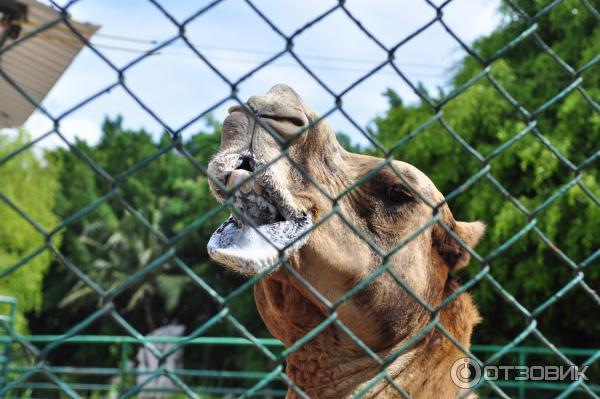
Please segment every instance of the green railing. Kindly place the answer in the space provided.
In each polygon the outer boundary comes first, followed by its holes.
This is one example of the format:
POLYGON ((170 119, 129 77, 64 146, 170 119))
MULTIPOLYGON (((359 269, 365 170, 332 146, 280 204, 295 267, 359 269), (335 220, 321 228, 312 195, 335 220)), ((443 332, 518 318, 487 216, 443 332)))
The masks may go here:
MULTIPOLYGON (((548 109, 571 94, 579 95, 587 113, 600 114, 600 105, 584 84, 600 62, 600 53, 593 51, 583 65, 571 66, 537 32, 544 18, 564 2, 560 0, 549 1, 529 14, 513 1, 503 2, 522 27, 511 40, 490 54, 482 54, 461 39, 444 20, 444 12, 452 0, 442 2, 424 1, 433 16, 425 24, 391 46, 383 44, 341 0, 290 33, 285 33, 251 0, 245 1, 256 17, 263 21, 284 44, 278 51, 235 81, 221 72, 186 36, 186 27, 223 1, 215 0, 180 20, 155 0, 147 2, 174 27, 175 33, 123 66, 116 65, 75 29, 69 17, 70 8, 79 1, 51 2, 59 12, 57 18, 0 47, 0 57, 27 41, 56 26, 71 32, 108 68, 114 72, 115 81, 59 114, 51 113, 20 83, 0 66, 0 77, 53 123, 49 131, 0 158, 0 168, 50 136, 58 137, 107 187, 107 191, 52 226, 42 225, 0 188, 0 203, 36 232, 40 242, 28 253, 19 253, 18 260, 0 264, 0 281, 14 277, 41 254, 50 254, 60 267, 73 273, 96 297, 98 306, 72 325, 64 326, 64 335, 48 337, 27 337, 16 334, 12 327, 14 316, 0 318, 0 328, 4 336, 3 372, 0 397, 6 397, 18 389, 58 389, 63 396, 81 399, 80 390, 102 391, 111 388, 104 384, 89 386, 70 379, 69 375, 99 374, 121 376, 123 383, 118 394, 124 398, 135 396, 157 377, 167 377, 186 397, 199 398, 197 387, 185 383, 185 376, 228 378, 242 378, 250 383, 235 391, 242 399, 263 393, 268 385, 281 383, 275 395, 289 388, 302 398, 308 397, 287 375, 284 368, 286 358, 328 327, 340 330, 379 365, 379 373, 354 397, 360 397, 376 384, 386 381, 404 397, 410 397, 387 373, 387 365, 431 331, 436 330, 451 341, 465 354, 482 363, 492 363, 508 354, 516 354, 523 363, 537 351, 552 354, 564 365, 593 365, 600 357, 600 350, 558 349, 538 324, 539 316, 576 287, 592 304, 600 304, 597 281, 585 280, 600 257, 600 249, 585 253, 580 261, 575 261, 557 247, 538 224, 540 215, 576 185, 594 206, 600 206, 600 200, 584 178, 592 174, 600 153, 597 149, 576 162, 570 160, 546 135, 538 121, 548 109), (273 269, 252 277, 233 291, 219 293, 177 253, 177 243, 228 207, 246 221, 245 215, 229 201, 206 212, 169 237, 133 206, 122 192, 127 180, 166 154, 175 153, 193 165, 197 173, 220 184, 185 146, 182 137, 186 129, 229 100, 245 107, 245 99, 238 96, 240 86, 258 71, 286 55, 292 57, 306 74, 331 96, 333 106, 322 117, 339 112, 359 128, 374 149, 385 157, 382 165, 345 189, 340 196, 330 199, 334 210, 317 222, 315 228, 335 216, 345 218, 337 203, 381 168, 390 166, 399 149, 434 124, 464 152, 463 156, 479 164, 479 169, 447 194, 444 202, 430 205, 435 215, 425 225, 410 234, 392 252, 383 252, 355 226, 345 220, 350 228, 376 250, 382 259, 381 267, 359 282, 335 303, 329 302, 296 270, 283 259, 276 264, 313 293, 330 311, 329 315, 306 335, 283 351, 276 341, 257 339, 231 311, 231 304, 273 269), (170 140, 153 154, 117 173, 109 173, 61 132, 61 122, 99 97, 117 88, 121 89, 165 130, 170 140), (57 242, 61 233, 109 202, 123 209, 134 221, 159 242, 163 251, 117 284, 107 289, 83 272, 84 265, 75 264, 62 254, 57 242), (170 126, 130 89, 125 77, 131 69, 179 40, 230 88, 220 100, 180 126, 170 126), (154 338, 144 335, 118 311, 114 298, 161 270, 167 263, 182 276, 186 277, 220 309, 184 338, 176 339, 171 349, 163 351, 156 349, 154 338), (384 273, 390 277, 431 315, 431 320, 423 329, 387 358, 380 358, 337 318, 336 308, 384 273), (392 255, 433 225, 439 225, 470 254, 478 272, 438 306, 432 306, 416 295, 407 283, 392 272, 388 261, 392 255), (294 49, 294 42, 304 32, 334 13, 339 12, 385 54, 378 65, 341 91, 334 91, 308 67, 294 49), (390 67, 414 93, 433 115, 419 127, 399 135, 396 143, 386 147, 371 134, 358 126, 344 108, 343 97, 381 69, 390 67), (489 184, 524 221, 509 239, 494 243, 494 249, 485 254, 477 253, 456 236, 440 219, 439 209, 481 180, 489 184), (471 351, 459 344, 439 320, 439 313, 456 297, 477 285, 484 284, 525 320, 525 326, 517 335, 508 337, 505 345, 488 347, 474 346, 471 351), (466 53, 476 72, 452 91, 433 98, 411 81, 393 61, 397 51, 432 25, 442 27, 466 53), (192 344, 235 344, 255 347, 273 366, 265 373, 246 374, 236 371, 167 370, 163 367, 150 371, 143 382, 127 384, 127 377, 137 372, 126 364, 131 345, 142 345, 162 362, 172 353, 192 344), (562 288, 528 308, 499 282, 491 266, 527 234, 544 243, 570 274, 562 288), (447 105, 479 82, 490 84, 500 100, 508 103, 523 128, 500 142, 492 152, 486 154, 479 151, 447 123, 447 105), (527 138, 544 147, 564 170, 562 182, 549 182, 557 189, 539 204, 527 205, 505 187, 492 170, 492 163, 512 146, 527 138), (526 39, 531 41, 565 77, 555 92, 539 104, 528 107, 514 97, 498 77, 495 64, 526 39), (102 342, 118 344, 122 359, 119 367, 105 369, 62 367, 48 363, 48 357, 78 341, 83 344, 102 342), (124 338, 106 337, 84 338, 77 336, 102 318, 108 319, 130 335, 124 338), (239 341, 229 338, 202 338, 214 325, 225 322, 246 340, 239 341), (544 349, 519 346, 531 337, 544 345, 544 349), (10 348, 28 353, 26 358, 8 358, 10 348), (37 381, 38 375, 46 379, 43 384, 37 381), (490 353, 487 359, 476 356, 490 353), (583 355, 578 363, 572 360, 583 355)), ((568 384, 546 384, 489 382, 485 385, 495 396, 508 398, 504 388, 516 388, 518 396, 525 397, 530 389, 556 389, 562 399, 578 391, 589 397, 598 397, 598 386, 588 381, 579 380, 568 384)), ((283 148, 280 156, 297 165, 288 155, 289 147, 313 125, 286 139, 265 126, 283 148)), ((600 13, 591 1, 582 0, 578 3, 596 25, 600 20, 600 13)))
MULTIPOLYGON (((68 383, 69 387, 85 398, 93 393, 127 392, 134 384, 128 381, 133 377, 148 375, 156 371, 137 368, 130 364, 132 348, 144 346, 141 342, 130 336, 87 335, 68 337, 52 335, 20 336, 20 341, 42 346, 62 339, 65 345, 118 345, 120 364, 116 367, 93 367, 47 366, 46 369, 68 383), (94 378, 95 382, 84 382, 90 378, 94 378), (114 383, 107 383, 110 379, 114 383)), ((189 378, 200 379, 206 382, 201 385, 188 385, 195 394, 222 395, 233 395, 242 394, 246 389, 244 382, 261 380, 270 374, 267 370, 242 371, 224 370, 202 370, 181 368, 169 371, 184 381, 189 378)), ((194 346, 252 346, 256 344, 244 338, 220 337, 202 337, 198 338, 180 337, 146 337, 145 342, 153 344, 185 344, 191 352, 194 346)), ((545 392, 558 392, 568 388, 570 384, 557 382, 523 381, 508 381, 497 381, 499 388, 513 389, 517 399, 524 399, 538 391, 545 392)), ((516 355, 516 361, 513 365, 528 365, 528 358, 532 355, 552 355, 553 352, 543 347, 518 346, 510 349, 507 353, 516 355)), ((61 386, 45 382, 23 382, 12 387, 14 392, 31 390, 40 391, 59 391, 61 386)), ((565 356, 572 358, 588 358, 598 354, 599 349, 557 348, 565 356)), ((503 349, 501 345, 473 345, 470 351, 479 356, 486 356, 503 349)), ((31 365, 22 365, 15 361, 7 368, 13 379, 17 379, 31 369, 31 365)), ((281 387, 263 388, 255 392, 256 396, 284 397, 287 391, 281 387)), ((270 338, 256 339, 261 345, 271 348, 277 353, 284 350, 283 344, 278 340, 270 338)), ((143 392, 179 393, 178 388, 146 388, 143 392)), ((589 384, 589 388, 593 392, 600 395, 600 385, 589 384)), ((7 345, 13 341, 7 336, 0 338, 0 343, 7 345)))
MULTIPOLYGON (((6 335, 6 330, 2 329, 2 335, 0 335, 0 387, 4 386, 8 383, 8 378, 12 346, 13 342, 12 338, 12 334, 6 335)), ((0 296, 0 320, 3 326, 8 329, 11 334, 14 330, 14 325, 16 310, 16 299, 11 297, 0 296)))

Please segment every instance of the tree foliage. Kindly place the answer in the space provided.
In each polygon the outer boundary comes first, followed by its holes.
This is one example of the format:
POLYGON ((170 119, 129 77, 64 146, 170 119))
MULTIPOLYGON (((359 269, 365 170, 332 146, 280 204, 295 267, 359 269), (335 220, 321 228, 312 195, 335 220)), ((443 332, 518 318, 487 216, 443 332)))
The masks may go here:
MULTIPOLYGON (((451 135, 452 130, 485 157, 525 129, 529 122, 484 78, 443 106, 442 122, 436 122, 394 153, 398 159, 412 163, 425 172, 444 194, 448 194, 488 164, 492 175, 513 196, 530 211, 534 211, 577 176, 544 143, 531 132, 486 163, 480 163, 451 135)), ((563 196, 536 214, 537 226, 552 244, 546 243, 532 230, 490 263, 491 273, 504 288, 528 309, 533 310, 577 276, 553 250, 553 245, 578 264, 596 252, 600 245, 600 216, 598 168, 590 167, 580 174, 583 186, 575 185, 563 196), (591 192, 591 196, 584 192, 585 187, 591 192)), ((528 38, 492 64, 491 74, 528 112, 533 112, 568 86, 575 79, 540 48, 534 38, 528 38)), ((576 166, 594 154, 600 146, 600 115, 578 91, 573 91, 539 114, 536 119, 540 135, 576 166)), ((571 66, 579 69, 600 52, 600 26, 578 1, 566 1, 538 21, 540 37, 571 66)), ((456 215, 463 220, 483 219, 488 225, 488 233, 478 250, 484 256, 507 241, 531 220, 525 215, 485 177, 450 203, 456 215)), ((559 345, 584 346, 593 344, 600 333, 600 326, 591 318, 598 306, 581 287, 577 287, 537 317, 541 331, 559 345)), ((527 320, 486 282, 473 291, 485 320, 476 331, 475 341, 482 343, 507 343, 527 326, 527 320)), ((376 120, 376 137, 389 148, 432 117, 436 111, 424 103, 405 106, 395 93, 388 93, 390 108, 386 115, 376 120)), ((505 24, 490 35, 477 41, 473 47, 484 56, 490 56, 523 31, 524 27, 507 6, 505 24)), ((450 90, 458 88, 480 72, 481 67, 472 57, 466 57, 456 69, 450 90)), ((585 75, 582 87, 596 102, 600 97, 600 74, 596 65, 585 75)), ((597 261, 583 270, 587 284, 597 287, 600 272, 597 261)), ((517 1, 530 14, 542 8, 544 1, 517 1)), ((479 270, 476 265, 471 267, 469 278, 479 270)))
MULTIPOLYGON (((183 264, 221 294, 226 295, 243 283, 242 278, 211 262, 206 252, 208 238, 226 216, 226 211, 217 212, 212 218, 205 217, 218 207, 209 192, 207 177, 195 165, 206 165, 220 145, 220 124, 208 118, 207 129, 182 140, 181 144, 192 158, 188 159, 175 149, 167 133, 156 139, 145 130, 131 130, 123 127, 121 118, 105 120, 99 144, 91 146, 82 141, 75 142, 74 149, 57 148, 51 153, 49 159, 52 164, 60 165, 58 190, 55 210, 60 219, 68 219, 113 191, 119 196, 103 202, 92 211, 66 227, 60 251, 62 259, 56 259, 44 283, 44 305, 42 315, 30 315, 34 333, 63 333, 97 310, 102 299, 96 290, 69 269, 77 269, 105 291, 115 288, 172 249, 178 260, 169 255, 163 264, 130 285, 114 298, 115 310, 136 329, 143 334, 168 323, 184 323, 189 334, 221 310, 218 305, 179 265, 183 264), (83 153, 101 168, 95 172, 82 158, 79 153, 83 153), (133 166, 145 160, 152 160, 146 166, 133 170, 133 166), (113 183, 102 176, 104 172, 114 178, 113 183), (164 241, 174 239, 174 246, 164 241)), ((266 334, 252 301, 252 293, 248 292, 229 304, 233 314, 257 335, 266 334)), ((88 334, 122 334, 126 332, 112 319, 106 316, 82 332, 88 334)), ((92 346, 72 352, 73 362, 99 357, 92 346)), ((212 330, 212 335, 237 335, 236 329, 228 323, 221 323, 212 330)), ((247 349, 241 349, 234 361, 240 369, 249 365, 247 349)), ((210 348, 199 354, 205 361, 224 348, 210 348)), ((100 356, 108 364, 115 359, 100 356)), ((193 355, 185 357, 193 361, 193 355)), ((216 356, 227 362, 224 356, 216 356)))
MULTIPOLYGON (((20 153, 0 167, 0 190, 5 197, 24 212, 43 229, 50 230, 58 224, 58 219, 53 210, 56 201, 55 194, 58 188, 57 171, 53 165, 47 165, 43 159, 30 150, 20 153)), ((28 328, 22 313, 40 311, 42 304, 42 288, 43 280, 50 264, 51 254, 46 250, 29 260, 26 265, 19 267, 6 277, 0 279, 0 295, 15 297, 17 301, 17 328, 21 333, 28 328)), ((32 225, 7 204, 2 202, 0 206, 0 272, 17 265, 18 261, 34 252, 44 245, 45 237, 32 225)), ((22 130, 13 138, 7 135, 0 135, 0 158, 11 153, 29 141, 29 135, 22 130)), ((51 241, 54 246, 61 242, 59 236, 54 236, 51 241)))

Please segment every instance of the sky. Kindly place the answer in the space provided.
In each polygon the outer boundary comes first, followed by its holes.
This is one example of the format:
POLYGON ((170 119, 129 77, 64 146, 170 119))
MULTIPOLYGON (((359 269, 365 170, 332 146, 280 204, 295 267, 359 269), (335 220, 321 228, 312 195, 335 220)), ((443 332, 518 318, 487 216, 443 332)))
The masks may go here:
MULTIPOLYGON (((231 94, 230 86, 207 66, 182 40, 178 39, 163 49, 126 70, 123 78, 131 91, 171 129, 178 130, 206 110, 231 94)), ((243 0, 225 0, 186 25, 186 37, 228 80, 235 81, 283 49, 287 43, 243 0)), ((68 9, 75 20, 99 25, 100 29, 92 39, 98 50, 117 67, 123 67, 149 49, 177 35, 179 29, 148 0, 81 0, 68 9)), ((343 91, 387 58, 387 54, 364 34, 343 11, 337 10, 299 35, 294 41, 294 51, 330 89, 337 93, 343 91)), ((420 82, 433 93, 447 84, 450 68, 466 54, 440 24, 436 23, 400 47, 395 54, 396 65, 414 83, 420 82)), ((423 0, 346 0, 347 9, 385 46, 390 47, 404 39, 435 17, 435 10, 423 0)), ((164 130, 161 124, 141 107, 121 88, 116 88, 77 110, 61 121, 60 131, 70 140, 77 136, 91 144, 97 142, 104 117, 122 115, 125 127, 134 129, 143 128, 157 136, 164 130)), ((91 50, 86 48, 76 58, 42 103, 52 115, 58 115, 116 81, 117 73, 91 50)), ((245 101, 251 95, 264 94, 274 84, 285 83, 291 86, 320 114, 333 108, 335 99, 288 54, 241 82, 238 96, 245 101)), ((389 107, 382 93, 391 87, 408 103, 417 101, 415 94, 390 67, 386 66, 343 96, 343 107, 359 126, 364 127, 389 107)), ((468 43, 490 32, 500 23, 499 0, 455 0, 444 8, 443 19, 460 38, 468 43)), ((332 0, 254 0, 253 4, 266 15, 281 32, 288 35, 335 4, 332 0)), ((210 2, 203 1, 162 0, 161 4, 176 20, 182 21, 210 2)), ((326 118, 334 129, 348 134, 355 143, 366 143, 366 139, 339 111, 326 118)), ((24 125, 34 138, 50 130, 52 125, 48 118, 36 111, 24 125)), ((204 128, 204 121, 200 120, 182 130, 184 139, 204 128)), ((217 119, 222 120, 233 101, 229 101, 211 112, 217 119)), ((63 145, 57 136, 49 136, 39 144, 45 148, 63 145)))

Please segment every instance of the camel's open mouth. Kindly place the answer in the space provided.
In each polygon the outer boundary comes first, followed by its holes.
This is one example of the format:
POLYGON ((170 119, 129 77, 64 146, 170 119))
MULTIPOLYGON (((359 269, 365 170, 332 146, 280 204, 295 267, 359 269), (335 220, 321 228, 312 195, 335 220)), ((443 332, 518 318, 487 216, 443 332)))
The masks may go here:
POLYGON ((244 274, 257 274, 277 265, 304 244, 308 237, 307 231, 312 225, 311 214, 294 209, 284 202, 282 195, 270 185, 268 179, 262 184, 258 184, 257 179, 251 180, 251 170, 241 165, 222 180, 230 191, 229 196, 234 197, 234 208, 230 217, 212 234, 207 247, 211 258, 244 274))

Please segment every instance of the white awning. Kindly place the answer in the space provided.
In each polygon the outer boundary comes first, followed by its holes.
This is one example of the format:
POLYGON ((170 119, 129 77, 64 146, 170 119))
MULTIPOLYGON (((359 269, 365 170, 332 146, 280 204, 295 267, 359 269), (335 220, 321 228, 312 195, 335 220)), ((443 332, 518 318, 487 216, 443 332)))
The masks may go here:
MULTIPOLYGON (((83 47, 83 43, 69 28, 63 21, 10 48, 0 55, 0 68, 37 102, 41 103, 50 90, 83 47)), ((4 77, 0 74, 0 128, 21 126, 34 111, 36 107, 13 87, 4 77)), ((21 23, 22 28, 20 38, 26 37, 30 32, 60 17, 60 14, 53 9, 34 0, 18 0, 18 2, 27 6, 26 20, 21 23)), ((98 26, 74 21, 70 21, 80 34, 88 39, 98 30, 98 26)), ((4 44, 5 48, 15 42, 9 38, 4 44)))

